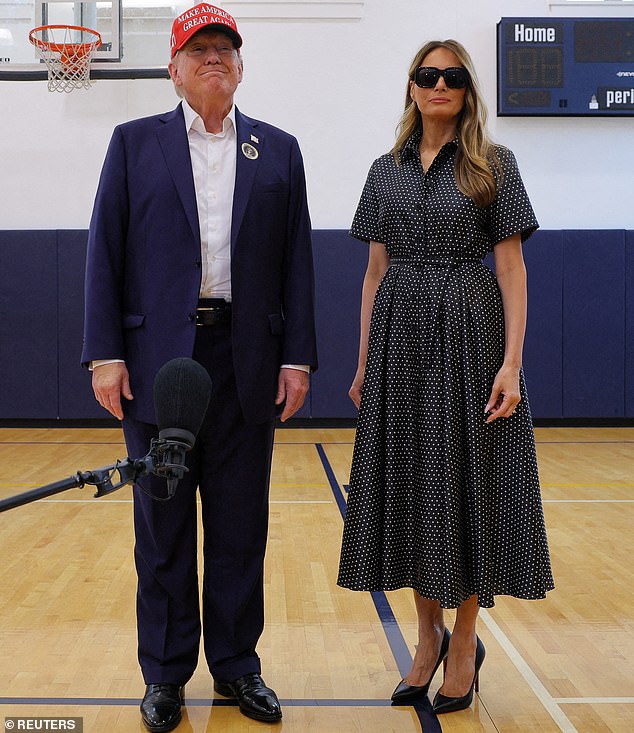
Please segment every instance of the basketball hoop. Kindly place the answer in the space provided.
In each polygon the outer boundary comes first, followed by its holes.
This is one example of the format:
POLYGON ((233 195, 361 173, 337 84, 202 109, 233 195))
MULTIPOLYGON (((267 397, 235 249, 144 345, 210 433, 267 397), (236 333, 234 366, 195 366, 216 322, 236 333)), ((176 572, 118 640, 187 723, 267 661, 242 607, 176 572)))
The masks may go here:
POLYGON ((90 63, 93 53, 102 43, 101 35, 97 31, 80 26, 62 25, 48 25, 35 28, 29 32, 29 40, 36 48, 40 57, 45 61, 48 71, 48 91, 70 92, 78 88, 89 88, 91 84, 90 79, 90 63))

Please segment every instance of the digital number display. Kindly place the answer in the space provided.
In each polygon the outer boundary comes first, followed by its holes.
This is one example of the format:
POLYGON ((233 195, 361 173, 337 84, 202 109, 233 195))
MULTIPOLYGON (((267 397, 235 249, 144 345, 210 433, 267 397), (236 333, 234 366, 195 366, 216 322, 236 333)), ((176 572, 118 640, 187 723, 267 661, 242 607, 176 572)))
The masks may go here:
POLYGON ((634 21, 629 20, 596 22, 592 21, 579 21, 574 24, 574 58, 577 63, 607 63, 634 62, 634 21))
POLYGON ((513 46, 507 50, 506 77, 506 82, 508 86, 521 89, 530 88, 545 88, 562 87, 564 78, 563 67, 563 51, 561 47, 513 46))

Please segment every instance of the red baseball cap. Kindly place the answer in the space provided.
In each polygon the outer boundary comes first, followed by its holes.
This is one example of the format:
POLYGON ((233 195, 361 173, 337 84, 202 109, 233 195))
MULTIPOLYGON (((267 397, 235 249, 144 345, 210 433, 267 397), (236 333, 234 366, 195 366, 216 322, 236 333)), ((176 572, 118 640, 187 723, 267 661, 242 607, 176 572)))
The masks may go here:
POLYGON ((240 48, 243 42, 238 32, 235 19, 226 11, 213 5, 202 3, 191 8, 174 19, 170 40, 171 58, 185 45, 190 38, 205 27, 212 27, 227 34, 231 39, 235 48, 240 48))

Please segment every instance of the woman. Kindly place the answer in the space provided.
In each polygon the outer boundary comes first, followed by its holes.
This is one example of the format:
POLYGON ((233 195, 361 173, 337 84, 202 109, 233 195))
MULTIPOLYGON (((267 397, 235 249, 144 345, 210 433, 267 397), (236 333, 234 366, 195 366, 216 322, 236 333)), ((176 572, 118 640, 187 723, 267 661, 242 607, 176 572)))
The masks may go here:
POLYGON ((429 42, 417 54, 410 70, 404 111, 393 150, 373 163, 350 231, 354 237, 370 242, 369 262, 363 285, 359 366, 349 393, 360 411, 354 451, 338 584, 356 590, 414 589, 419 641, 411 670, 391 696, 397 704, 425 696, 438 666, 446 659, 444 682, 433 703, 437 714, 469 707, 486 650, 475 633, 479 607, 493 607, 495 594, 527 599, 543 598, 553 584, 543 518, 531 418, 521 366, 526 313, 526 277, 521 245, 538 226, 511 151, 488 141, 485 110, 470 57, 457 41, 429 42), (443 608, 457 608, 453 634, 444 628, 443 608), (490 249, 494 254, 496 276, 480 262, 490 249))

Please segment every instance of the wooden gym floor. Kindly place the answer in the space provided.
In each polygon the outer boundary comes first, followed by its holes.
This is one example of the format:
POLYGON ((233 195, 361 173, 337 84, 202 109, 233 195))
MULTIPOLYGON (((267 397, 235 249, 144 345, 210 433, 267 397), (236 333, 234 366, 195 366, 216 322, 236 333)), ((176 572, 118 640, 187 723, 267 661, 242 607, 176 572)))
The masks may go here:
MULTIPOLYGON (((471 709, 433 719, 428 706, 390 707, 389 694, 408 668, 417 635, 411 590, 380 594, 351 593, 334 585, 353 436, 353 430, 289 429, 277 431, 272 482, 270 536, 266 570, 267 626, 259 647, 266 681, 276 689, 284 705, 284 720, 276 727, 247 720, 229 700, 215 699, 203 659, 186 690, 187 706, 179 731, 352 733, 497 731, 501 733, 543 731, 632 733, 634 724, 634 429, 537 429, 544 503, 557 589, 544 601, 524 602, 500 596, 494 609, 482 612, 478 630, 487 648, 480 693, 471 709)), ((127 487, 103 499, 94 499, 88 486, 0 514, 0 622, 0 717, 82 717, 85 733, 142 732, 138 707, 143 685, 136 661, 131 494, 127 487)), ((126 454, 120 430, 4 429, 0 431, 0 498, 111 463, 126 454)), ((432 697, 442 680, 439 672, 431 688, 432 697)))

